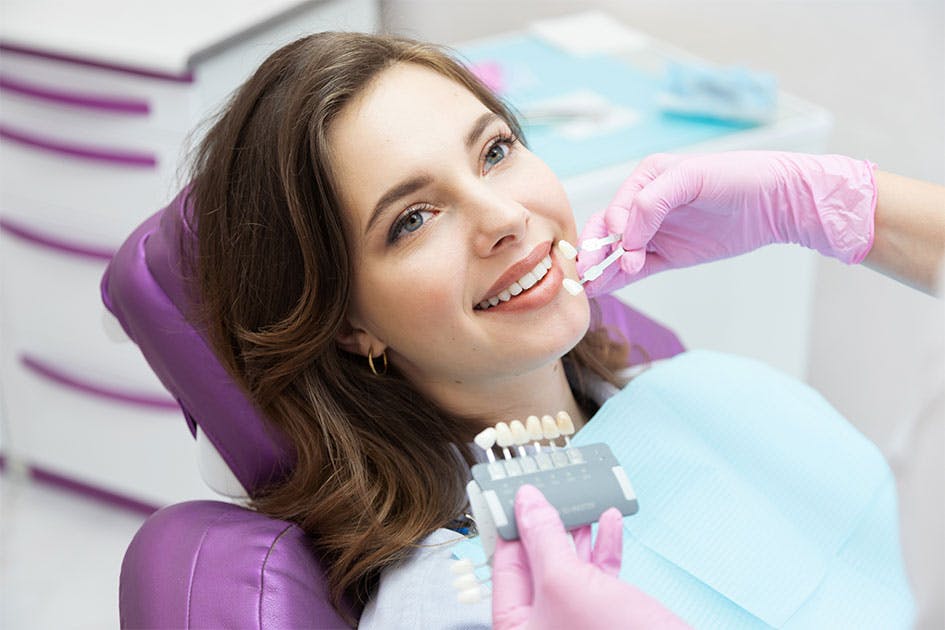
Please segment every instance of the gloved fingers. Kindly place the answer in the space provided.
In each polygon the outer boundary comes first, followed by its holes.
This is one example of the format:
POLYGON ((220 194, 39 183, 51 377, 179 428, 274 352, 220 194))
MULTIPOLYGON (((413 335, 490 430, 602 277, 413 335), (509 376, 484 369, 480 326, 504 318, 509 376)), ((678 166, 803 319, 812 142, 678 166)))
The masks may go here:
MULTIPOLYGON (((611 201, 608 207, 629 210, 637 193, 667 169, 684 159, 685 156, 663 153, 656 153, 648 156, 641 161, 621 184, 611 201)), ((618 223, 608 224, 611 229, 611 233, 622 233, 626 226, 618 223)), ((620 214, 614 214, 611 219, 619 220, 620 214)))
POLYGON ((492 564, 493 600, 493 617, 496 628, 511 628, 518 627, 528 619, 534 599, 533 578, 525 549, 519 541, 507 541, 498 538, 492 564))
POLYGON ((602 248, 594 251, 585 251, 581 249, 581 243, 588 239, 593 239, 605 237, 609 234, 606 227, 604 213, 597 213, 592 215, 585 225, 578 240, 577 248, 579 253, 576 263, 577 267, 577 273, 582 276, 586 269, 601 262, 607 254, 606 248, 602 248))
POLYGON ((571 535, 573 539, 576 553, 579 560, 583 562, 591 562, 591 541, 592 535, 590 525, 586 525, 571 531, 571 535))
POLYGON ((541 576, 562 570, 567 564, 576 560, 576 555, 557 510, 550 504, 536 487, 527 484, 520 487, 515 498, 515 514, 521 543, 524 547, 535 580, 539 580, 541 576))
POLYGON ((614 577, 618 576, 621 567, 622 557, 623 519, 619 511, 615 508, 610 508, 601 515, 598 524, 597 537, 593 548, 592 563, 605 573, 614 577))
POLYGON ((628 178, 621 184, 605 212, 605 219, 608 232, 626 235, 630 213, 634 200, 638 194, 665 171, 682 160, 685 156, 662 153, 650 154, 640 162, 628 178))
POLYGON ((622 256, 618 262, 622 271, 632 278, 642 269, 646 261, 647 253, 645 249, 630 250, 622 256))
POLYGON ((639 270, 628 282, 638 281, 660 272, 679 267, 679 264, 675 264, 659 253, 653 252, 647 252, 643 265, 639 270))
POLYGON ((606 232, 608 234, 624 234, 628 223, 630 211, 629 204, 625 206, 612 202, 605 209, 603 214, 606 232))
POLYGON ((623 236, 622 245, 626 250, 643 249, 659 230, 667 215, 676 208, 689 204, 697 198, 701 188, 699 175, 691 169, 687 169, 683 163, 676 167, 668 168, 638 191, 634 196, 629 208, 629 214, 623 236))

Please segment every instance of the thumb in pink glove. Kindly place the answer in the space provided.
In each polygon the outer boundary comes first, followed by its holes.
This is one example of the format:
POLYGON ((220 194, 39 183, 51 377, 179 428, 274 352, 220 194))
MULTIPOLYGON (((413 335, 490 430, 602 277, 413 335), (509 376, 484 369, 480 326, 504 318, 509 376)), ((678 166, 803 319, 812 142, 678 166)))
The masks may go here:
POLYGON ((594 548, 590 548, 590 526, 575 531, 575 546, 571 544, 557 511, 534 486, 524 485, 518 491, 515 501, 515 511, 520 540, 511 542, 498 539, 493 562, 493 626, 498 630, 532 630, 558 628, 581 628, 587 630, 622 628, 673 629, 690 627, 652 597, 618 578, 622 551, 622 518, 618 510, 611 508, 601 516, 594 548))
MULTIPOLYGON (((625 181, 606 210, 591 217, 578 242, 615 233, 623 235, 621 244, 628 253, 596 280, 584 286, 590 296, 609 292, 658 272, 736 256, 773 243, 796 243, 852 264, 861 262, 872 247, 876 192, 872 163, 837 155, 813 155, 779 152, 745 152, 693 155, 655 154, 645 159, 625 181)), ((579 274, 609 255, 607 250, 580 253, 577 268, 579 274)))

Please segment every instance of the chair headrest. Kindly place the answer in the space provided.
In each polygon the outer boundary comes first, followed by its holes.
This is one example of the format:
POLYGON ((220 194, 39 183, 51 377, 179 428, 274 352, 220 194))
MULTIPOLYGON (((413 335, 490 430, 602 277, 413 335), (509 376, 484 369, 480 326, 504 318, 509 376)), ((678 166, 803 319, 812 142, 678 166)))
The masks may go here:
POLYGON ((202 433, 216 449, 241 484, 250 493, 282 478, 292 464, 287 441, 263 416, 223 367, 199 330, 185 315, 194 311, 181 261, 182 238, 191 243, 197 238, 187 219, 188 190, 186 187, 169 205, 146 220, 123 243, 106 269, 100 286, 105 307, 115 315, 126 333, 138 346, 159 379, 180 405, 192 432, 199 426, 202 433))

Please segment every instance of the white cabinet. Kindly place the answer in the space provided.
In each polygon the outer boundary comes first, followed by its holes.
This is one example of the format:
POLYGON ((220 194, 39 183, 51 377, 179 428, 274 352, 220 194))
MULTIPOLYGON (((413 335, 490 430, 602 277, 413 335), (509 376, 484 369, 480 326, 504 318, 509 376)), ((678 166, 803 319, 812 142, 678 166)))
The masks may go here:
POLYGON ((134 3, 97 0, 65 4, 48 0, 5 0, 0 37, 0 393, 3 428, 1 449, 4 459, 28 466, 36 476, 154 506, 211 495, 198 475, 193 442, 179 409, 132 344, 111 342, 104 334, 98 284, 110 256, 135 226, 170 200, 183 183, 184 159, 200 133, 191 134, 275 47, 317 30, 375 30, 378 18, 376 2, 367 0, 296 0, 134 3))

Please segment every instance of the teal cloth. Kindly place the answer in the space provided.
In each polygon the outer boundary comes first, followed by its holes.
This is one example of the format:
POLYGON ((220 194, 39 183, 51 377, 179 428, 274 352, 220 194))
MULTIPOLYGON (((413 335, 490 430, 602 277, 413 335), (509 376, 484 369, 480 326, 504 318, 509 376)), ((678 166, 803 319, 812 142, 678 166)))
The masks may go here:
POLYGON ((879 450, 811 388, 756 361, 707 351, 690 351, 652 367, 611 398, 573 440, 576 445, 607 442, 627 472, 639 499, 640 511, 625 519, 622 578, 652 595, 697 628, 908 628, 913 618, 913 603, 900 553, 894 478, 879 450))
POLYGON ((704 118, 687 118, 663 113, 659 98, 664 82, 662 71, 635 65, 629 58, 603 54, 576 56, 533 35, 512 34, 465 46, 458 51, 469 64, 484 63, 499 64, 503 77, 502 98, 519 111, 526 111, 531 107, 576 92, 590 92, 598 95, 611 104, 632 110, 640 117, 636 124, 578 140, 563 136, 554 125, 529 125, 526 119, 524 132, 530 148, 561 178, 576 176, 644 157, 652 153, 671 151, 699 143, 721 138, 753 128, 755 124, 704 118))

